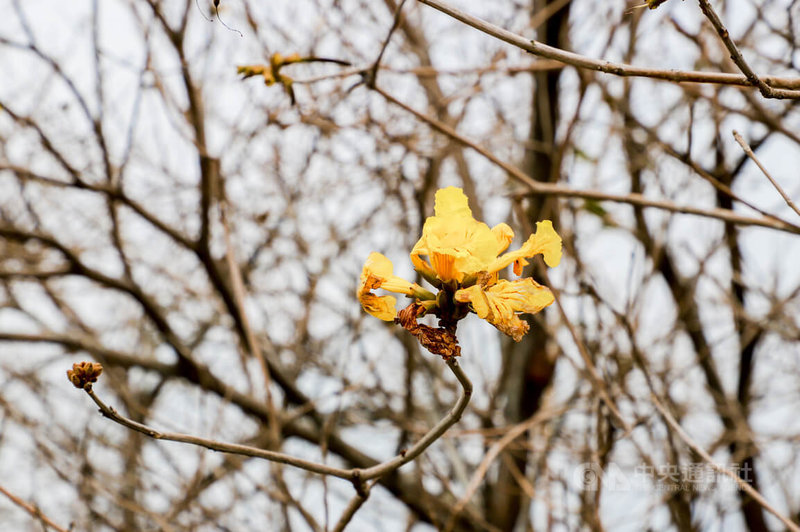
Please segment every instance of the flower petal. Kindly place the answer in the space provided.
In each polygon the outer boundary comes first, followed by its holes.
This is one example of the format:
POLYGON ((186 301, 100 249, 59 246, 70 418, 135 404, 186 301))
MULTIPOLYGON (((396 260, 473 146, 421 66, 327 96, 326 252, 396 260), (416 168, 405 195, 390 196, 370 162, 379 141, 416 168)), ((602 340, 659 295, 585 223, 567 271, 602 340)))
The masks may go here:
POLYGON ((544 220, 537 223, 537 230, 534 236, 536 253, 542 252, 546 265, 552 268, 559 265, 562 255, 562 239, 555 230, 550 220, 544 220))
POLYGON ((499 236, 485 224, 474 219, 468 204, 468 200, 460 188, 449 187, 436 192, 435 216, 427 218, 423 228, 423 233, 411 253, 411 259, 418 271, 424 276, 428 277, 432 271, 439 280, 446 282, 453 280, 461 282, 465 276, 472 275, 485 270, 496 257, 508 233, 503 227, 499 228, 499 236), (429 263, 420 258, 424 255, 429 258, 429 263))
POLYGON ((415 245, 410 254, 411 261, 416 271, 426 279, 433 284, 435 283, 437 276, 435 271, 428 262, 421 258, 421 255, 428 255, 427 247, 425 247, 425 243, 422 237, 415 245))
POLYGON ((393 266, 390 260, 380 253, 374 252, 369 255, 362 270, 357 296, 364 310, 370 314, 385 321, 393 321, 397 313, 395 308, 396 298, 389 296, 378 296, 372 293, 371 290, 382 288, 389 291, 410 295, 414 294, 415 285, 399 277, 393 275, 393 266))
POLYGON ((496 254, 502 253, 507 249, 514 237, 514 233, 509 224, 501 223, 491 228, 491 230, 497 239, 498 247, 496 254))
POLYGON ((439 189, 435 195, 435 204, 434 208, 435 216, 447 218, 454 217, 472 217, 472 212, 468 205, 468 198, 460 188, 450 186, 443 189, 439 189))
POLYGON ((363 309, 371 315, 384 321, 394 321, 397 314, 396 307, 396 299, 392 296, 377 296, 369 292, 359 294, 359 299, 363 309))
POLYGON ((379 277, 384 278, 393 275, 393 266, 390 260, 382 254, 377 252, 372 252, 365 262, 362 272, 362 277, 366 271, 379 277))
POLYGON ((513 281, 500 280, 494 285, 486 289, 477 284, 468 288, 459 290, 455 294, 455 300, 464 303, 470 303, 473 310, 480 318, 485 319, 501 331, 510 336, 516 341, 520 341, 528 329, 528 324, 518 318, 517 313, 537 313, 554 301, 554 297, 548 288, 540 285, 530 278, 513 281))
POLYGON ((537 221, 537 230, 518 250, 504 254, 496 259, 489 267, 488 272, 494 272, 499 271, 513 262, 515 275, 520 275, 523 267, 529 263, 526 259, 541 253, 544 257, 545 263, 550 267, 554 267, 560 264, 562 243, 561 239, 554 229, 551 220, 537 221))
POLYGON ((400 277, 393 275, 393 266, 390 260, 379 252, 373 252, 369 256, 363 267, 361 277, 362 286, 368 276, 372 276, 379 280, 378 284, 370 288, 382 288, 388 291, 410 295, 413 293, 413 284, 400 277))

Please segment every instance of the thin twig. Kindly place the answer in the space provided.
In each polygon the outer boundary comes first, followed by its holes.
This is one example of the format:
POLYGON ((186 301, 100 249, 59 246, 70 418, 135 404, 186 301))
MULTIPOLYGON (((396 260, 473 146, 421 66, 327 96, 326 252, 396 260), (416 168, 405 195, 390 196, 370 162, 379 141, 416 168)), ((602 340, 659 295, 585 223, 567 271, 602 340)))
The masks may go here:
POLYGON ((228 219, 228 204, 224 201, 220 201, 220 220, 223 228, 226 251, 225 257, 231 282, 233 299, 239 314, 247 348, 251 356, 257 359, 261 370, 266 396, 267 406, 270 419, 270 428, 273 432, 273 436, 277 438, 278 424, 278 418, 272 396, 271 386, 272 380, 268 364, 263 353, 259 348, 254 334, 250 326, 244 303, 246 294, 238 263, 235 259, 228 219))
POLYGON ((240 271, 234 255, 234 251, 231 241, 230 229, 227 217, 227 206, 225 200, 219 200, 219 215, 223 233, 225 248, 225 262, 229 276, 233 303, 236 307, 241 320, 243 340, 243 348, 238 350, 240 366, 248 385, 248 391, 252 393, 254 386, 248 367, 248 356, 259 359, 262 369, 264 385, 268 405, 272 403, 269 369, 265 367, 266 363, 261 356, 255 341, 244 306, 245 293, 240 271))
POLYGON ((776 218, 768 217, 757 218, 746 216, 730 210, 717 208, 707 209, 678 205, 670 201, 649 199, 639 193, 631 193, 624 195, 617 195, 594 190, 576 190, 559 184, 540 182, 533 179, 518 168, 500 159, 482 146, 458 133, 450 126, 411 107, 376 86, 374 90, 386 99, 410 113, 437 131, 472 149, 503 170, 511 177, 528 187, 529 191, 524 192, 523 195, 535 194, 577 198, 630 204, 643 207, 656 208, 668 211, 712 218, 739 225, 754 225, 792 233, 800 235, 800 227, 776 218))
POLYGON ((800 216, 800 210, 792 200, 756 157, 752 149, 744 140, 738 132, 734 130, 733 135, 738 144, 740 145, 747 156, 754 162, 775 188, 789 207, 793 209, 800 216))
MULTIPOLYGON (((646 133, 648 137, 648 143, 654 145, 686 166, 720 192, 735 201, 749 208, 765 217, 787 223, 789 222, 771 214, 757 206, 754 202, 750 201, 735 193, 731 188, 693 159, 688 151, 682 152, 677 149, 672 145, 659 138, 654 129, 643 124, 632 115, 630 118, 626 117, 637 125, 637 127, 646 133)), ((687 146, 691 146, 690 142, 687 146)))
POLYGON ((242 32, 237 29, 228 26, 221 18, 219 12, 219 6, 220 0, 214 0, 214 6, 217 18, 224 27, 230 31, 238 33, 240 37, 244 37, 243 36, 242 32))
POLYGON ((365 485, 363 490, 361 493, 357 493, 350 501, 331 532, 342 532, 352 519, 355 514, 363 505, 369 497, 371 488, 371 485, 365 485))
POLYGON ((472 393, 472 383, 463 371, 455 358, 449 358, 447 365, 456 377, 462 389, 461 395, 447 415, 410 448, 391 459, 366 469, 353 468, 349 469, 338 468, 301 459, 283 453, 261 449, 245 445, 222 442, 181 433, 162 432, 123 416, 103 402, 95 393, 90 385, 83 389, 98 406, 103 416, 121 425, 155 439, 192 444, 217 451, 263 459, 274 462, 289 465, 315 473, 333 476, 351 481, 359 492, 363 489, 367 481, 377 479, 397 469, 423 453, 432 443, 438 439, 453 425, 459 421, 470 400, 472 393))
POLYGON ((552 285, 546 271, 542 271, 543 278, 553 295, 556 305, 563 320, 569 331, 574 343, 578 349, 593 387, 609 410, 614 420, 618 427, 624 429, 626 435, 630 433, 632 428, 624 418, 611 397, 605 382, 598 372, 585 345, 571 321, 567 315, 562 303, 560 296, 560 291, 552 285))
POLYGON ((740 488, 744 491, 765 510, 771 513, 779 519, 787 528, 793 532, 800 532, 800 526, 790 520, 773 507, 763 496, 748 483, 733 472, 715 462, 712 457, 689 436, 675 419, 661 403, 655 395, 651 393, 651 399, 654 405, 665 421, 674 431, 681 440, 694 452, 698 455, 717 472, 729 477, 737 483, 740 488))
MULTIPOLYGON (((417 0, 467 25, 498 39, 538 56, 558 61, 576 67, 627 77, 644 77, 675 82, 709 83, 748 87, 752 87, 752 82, 744 75, 726 73, 691 71, 663 70, 639 67, 627 64, 594 59, 540 43, 509 31, 466 13, 440 0, 417 0)), ((800 88, 800 78, 791 78, 764 77, 760 79, 772 87, 794 89, 800 88)), ((793 98, 800 98, 800 92, 797 93, 793 98)))
POLYGON ((539 411, 528 419, 508 429, 503 436, 491 446, 478 466, 472 476, 469 483, 462 496, 452 508, 451 516, 445 529, 445 531, 453 530, 456 524, 456 519, 480 486, 487 473, 489 468, 497 457, 504 449, 521 435, 532 428, 534 426, 551 417, 551 413, 547 412, 539 411))
POLYGON ((361 478, 365 480, 376 479, 398 468, 414 459, 427 449, 433 442, 439 438, 453 425, 459 421, 470 400, 472 393, 472 383, 460 367, 456 358, 452 357, 447 360, 447 364, 462 386, 462 393, 454 406, 443 419, 410 448, 393 459, 361 471, 361 478))
POLYGON ((708 0, 699 0, 699 4, 702 12, 714 27, 723 43, 731 54, 731 58, 736 65, 742 72, 745 76, 750 84, 758 88, 763 97, 767 98, 786 99, 795 99, 800 98, 800 91, 794 90, 777 89, 770 86, 761 79, 752 69, 745 60, 738 48, 731 38, 728 31, 715 11, 708 0))
MULTIPOLYGON (((421 66, 409 68, 396 68, 383 65, 379 66, 380 71, 396 74, 410 74, 421 78, 426 77, 451 76, 481 75, 487 73, 500 72, 511 75, 534 72, 563 69, 565 64, 551 60, 536 60, 526 65, 511 65, 507 66, 497 65, 490 65, 472 68, 455 69, 437 68, 430 66, 421 66)), ((340 70, 336 72, 300 79, 294 79, 293 84, 311 84, 326 80, 343 78, 355 75, 363 75, 371 66, 358 66, 340 70)))
POLYGON ((58 525, 45 515, 42 512, 39 508, 30 504, 11 493, 2 486, 0 486, 0 492, 8 498, 14 504, 24 510, 34 518, 39 520, 48 526, 59 532, 68 532, 66 529, 58 525))
POLYGON ((399 25, 402 15, 402 10, 405 4, 406 0, 401 0, 395 11, 392 25, 382 45, 378 55, 371 67, 363 73, 366 85, 371 88, 374 87, 377 80, 377 74, 379 70, 381 61, 394 33, 399 25))
POLYGON ((257 448, 245 445, 222 442, 180 433, 158 431, 146 425, 134 421, 121 415, 113 408, 106 405, 95 393, 92 388, 83 388, 97 405, 103 416, 125 427, 157 440, 173 441, 195 445, 216 451, 263 459, 292 466, 315 473, 336 476, 350 481, 352 475, 351 471, 316 463, 298 458, 282 453, 257 448))

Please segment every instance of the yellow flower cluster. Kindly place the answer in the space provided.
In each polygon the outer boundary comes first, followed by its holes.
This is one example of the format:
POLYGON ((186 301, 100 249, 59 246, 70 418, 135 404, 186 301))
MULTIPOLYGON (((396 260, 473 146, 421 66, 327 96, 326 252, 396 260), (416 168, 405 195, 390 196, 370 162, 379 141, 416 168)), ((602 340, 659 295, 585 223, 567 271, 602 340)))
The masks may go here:
POLYGON ((561 258, 562 241, 549 220, 538 222, 536 233, 530 236, 518 250, 504 253, 515 236, 512 230, 505 222, 491 228, 473 218, 468 199, 460 188, 450 187, 437 191, 435 199, 435 215, 426 219, 421 237, 410 253, 411 260, 417 272, 440 291, 437 296, 420 286, 393 275, 393 265, 384 255, 374 252, 368 258, 362 271, 358 294, 362 307, 372 315, 386 321, 393 321, 397 317, 396 300, 393 296, 377 296, 371 292, 379 288, 396 293, 404 294, 417 300, 415 304, 447 321, 446 313, 457 320, 465 314, 464 309, 472 311, 518 342, 527 331, 529 325, 518 317, 519 313, 535 314, 554 301, 551 291, 529 277, 511 281, 499 279, 499 272, 512 264, 515 275, 520 275, 529 258, 541 253, 548 267, 557 267, 561 258))

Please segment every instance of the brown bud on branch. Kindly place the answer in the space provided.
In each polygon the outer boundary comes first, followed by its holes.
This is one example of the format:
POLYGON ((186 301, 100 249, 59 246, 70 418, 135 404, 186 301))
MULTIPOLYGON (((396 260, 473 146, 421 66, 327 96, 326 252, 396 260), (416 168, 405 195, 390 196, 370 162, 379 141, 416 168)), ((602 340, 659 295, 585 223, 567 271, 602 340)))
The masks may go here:
POLYGON ((66 372, 69 379, 76 388, 82 389, 91 388, 91 384, 97 381, 103 370, 103 366, 99 363, 83 361, 83 362, 73 364, 72 369, 66 372))

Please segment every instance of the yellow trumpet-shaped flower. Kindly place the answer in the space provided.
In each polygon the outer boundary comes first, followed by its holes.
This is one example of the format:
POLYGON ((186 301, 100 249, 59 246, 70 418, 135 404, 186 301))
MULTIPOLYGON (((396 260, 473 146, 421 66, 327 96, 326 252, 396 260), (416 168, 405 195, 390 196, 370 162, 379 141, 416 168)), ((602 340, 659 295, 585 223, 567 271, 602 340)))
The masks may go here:
POLYGON ((474 311, 480 318, 485 319, 501 331, 518 341, 527 333, 529 325, 518 317, 516 313, 537 313, 554 301, 554 297, 548 288, 540 285, 530 278, 526 278, 514 281, 501 280, 486 289, 479 285, 474 285, 468 288, 458 290, 455 294, 455 300, 464 303, 469 303, 474 311))
POLYGON ((397 300, 392 296, 377 296, 370 291, 379 288, 392 292, 404 294, 427 300, 435 299, 434 295, 419 286, 393 274, 393 266, 390 260, 380 253, 372 252, 368 258, 362 270, 357 296, 363 308, 370 314, 384 321, 393 321, 397 314, 395 306, 397 300))
POLYGON ((435 215, 427 219, 423 228, 423 234, 411 252, 411 260, 417 270, 428 278, 436 278, 445 283, 453 280, 460 283, 466 276, 473 276, 486 270, 501 252, 506 249, 513 238, 513 232, 507 224, 501 224, 492 229, 485 224, 474 219, 466 197, 460 188, 450 187, 437 191, 435 198, 435 215), (430 262, 425 261, 421 256, 427 256, 430 262))
POLYGON ((494 274, 513 262, 515 274, 519 275, 523 266, 527 264, 526 259, 542 253, 547 265, 553 267, 559 264, 561 256, 561 239, 549 221, 537 222, 537 233, 532 235, 519 250, 498 256, 505 251, 513 239, 514 233, 507 224, 500 224, 491 229, 485 224, 474 219, 466 197, 460 188, 450 187, 437 191, 435 199, 435 215, 427 219, 423 228, 423 234, 411 252, 411 260, 417 270, 427 278, 436 278, 444 283, 454 280, 459 283, 467 277, 473 277, 480 273, 494 274), (426 262, 421 256, 427 256, 430 262, 426 262))
POLYGON ((385 321, 395 321, 404 327, 432 352, 447 358, 458 355, 459 351, 455 334, 457 323, 471 311, 517 341, 528 331, 529 325, 518 316, 522 313, 535 314, 554 302, 554 297, 549 289, 528 278, 513 281, 499 280, 500 271, 513 264, 514 273, 519 276, 530 258, 540 253, 548 267, 558 266, 562 255, 562 241, 549 220, 537 222, 537 230, 517 250, 506 252, 514 237, 514 231, 504 222, 492 228, 474 219, 466 196, 460 188, 449 187, 436 192, 434 216, 428 217, 423 227, 422 235, 409 255, 416 271, 440 290, 436 296, 419 286, 393 275, 392 263, 380 253, 372 253, 363 268, 358 294, 362 307, 369 313, 385 321), (378 296, 371 292, 378 288, 410 296, 415 301, 398 315, 395 308, 396 300, 393 296, 378 296), (439 329, 417 324, 415 320, 426 314, 435 314, 439 319, 439 329))

